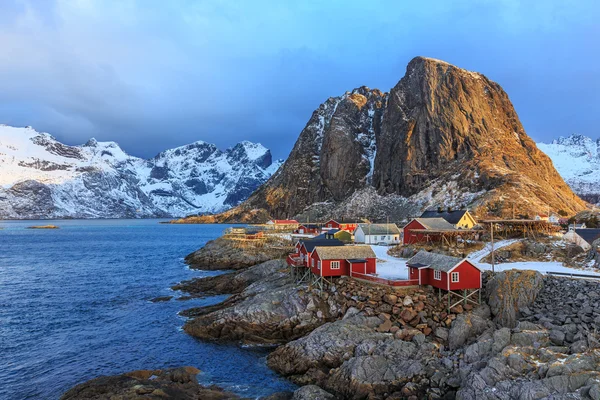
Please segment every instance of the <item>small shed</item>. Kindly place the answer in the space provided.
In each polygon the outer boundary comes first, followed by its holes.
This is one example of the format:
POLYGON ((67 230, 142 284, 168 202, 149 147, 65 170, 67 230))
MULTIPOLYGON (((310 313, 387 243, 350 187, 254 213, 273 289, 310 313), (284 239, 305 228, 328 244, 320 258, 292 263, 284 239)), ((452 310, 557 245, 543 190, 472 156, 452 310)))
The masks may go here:
POLYGON ((334 239, 334 238, 342 241, 346 243, 348 243, 352 242, 352 235, 348 232, 343 230, 335 229, 330 229, 317 236, 314 237, 314 239, 334 239))
POLYGON ((328 277, 351 276, 351 272, 355 272, 363 274, 372 274, 376 272, 376 255, 370 246, 362 245, 356 246, 330 247, 316 246, 311 256, 311 263, 310 267, 313 274, 322 277, 328 277))
POLYGON ((375 224, 359 223, 354 233, 356 243, 374 244, 378 244, 382 243, 388 245, 400 243, 400 231, 395 224, 375 224))
POLYGON ((437 241, 441 240, 441 235, 434 231, 455 230, 454 226, 442 218, 415 218, 403 227, 403 243, 406 244, 425 243, 431 241, 437 241), (432 233, 421 232, 422 230, 431 230, 432 233), (414 229, 420 232, 413 232, 414 229))
POLYGON ((453 290, 476 289, 480 289, 482 285, 481 279, 482 275, 481 270, 469 260, 420 250, 417 254, 407 261, 407 265, 409 268, 410 279, 419 279, 420 284, 425 285, 429 285, 441 289, 449 291, 453 290))
POLYGON ((418 279, 420 285, 428 285, 437 288, 441 299, 441 290, 446 291, 448 298, 448 309, 462 302, 466 303, 471 302, 475 304, 481 303, 482 271, 473 263, 467 259, 463 259, 425 251, 423 249, 406 262, 409 269, 409 279, 418 279), (453 294, 459 300, 451 305, 450 298, 453 294), (475 301, 471 298, 476 294, 479 294, 479 301, 475 301))

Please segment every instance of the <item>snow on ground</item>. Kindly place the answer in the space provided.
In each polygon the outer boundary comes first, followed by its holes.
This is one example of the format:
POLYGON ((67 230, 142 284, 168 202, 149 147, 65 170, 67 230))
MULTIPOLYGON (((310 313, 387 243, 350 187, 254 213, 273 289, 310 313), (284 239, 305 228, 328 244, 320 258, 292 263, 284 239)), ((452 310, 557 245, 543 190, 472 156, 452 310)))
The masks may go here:
POLYGON ((408 279, 408 268, 406 265, 406 259, 394 257, 386 253, 390 247, 386 246, 370 245, 377 257, 377 276, 382 278, 391 279, 408 279))
MULTIPOLYGON (((466 257, 471 261, 479 262, 488 255, 491 251, 491 243, 487 243, 483 249, 473 252, 466 257)), ((502 248, 510 245, 519 241, 521 239, 509 239, 507 240, 501 240, 494 243, 494 248, 496 251, 502 248)))
MULTIPOLYGON (((511 263, 503 263, 495 265, 495 271, 498 272, 512 269, 527 270, 534 270, 545 274, 548 272, 559 272, 563 273, 586 274, 600 276, 600 273, 587 270, 583 270, 567 267, 560 262, 513 262, 511 263)), ((483 270, 491 270, 491 264, 475 262, 483 270)))
MULTIPOLYGON (((395 280, 408 279, 408 268, 406 264, 407 260, 389 255, 386 251, 390 248, 386 246, 370 245, 377 257, 377 276, 383 278, 395 280)), ((549 272, 571 273, 578 274, 588 274, 600 276, 599 272, 578 269, 565 266, 560 262, 550 262, 533 261, 529 262, 518 262, 495 264, 495 272, 513 269, 526 270, 534 270, 545 274, 549 272)), ((491 270, 491 264, 480 261, 491 252, 491 243, 488 243, 483 249, 472 253, 467 258, 483 270, 491 270)), ((521 239, 510 239, 495 242, 494 246, 496 250, 511 245, 521 239)))
MULTIPOLYGON (((539 261, 524 261, 520 262, 511 262, 495 264, 495 272, 513 269, 526 270, 534 270, 545 274, 548 272, 554 272, 597 275, 600 276, 600 273, 587 270, 582 270, 565 266, 561 262, 551 261, 547 262, 539 261)), ((491 264, 482 262, 480 261, 484 258, 491 252, 491 243, 487 243, 485 247, 481 250, 471 253, 467 258, 483 270, 491 270, 492 268, 491 264)), ((519 241, 521 239, 510 239, 506 240, 502 240, 494 243, 495 251, 510 245, 519 241)))

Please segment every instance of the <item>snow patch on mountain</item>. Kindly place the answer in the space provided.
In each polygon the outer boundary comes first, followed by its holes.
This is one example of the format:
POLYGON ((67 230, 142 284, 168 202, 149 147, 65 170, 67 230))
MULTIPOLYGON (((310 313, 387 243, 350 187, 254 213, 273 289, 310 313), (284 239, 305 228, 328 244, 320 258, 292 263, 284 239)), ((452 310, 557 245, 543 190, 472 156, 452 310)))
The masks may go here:
POLYGON ((567 137, 561 137, 549 143, 538 143, 537 147, 550 157, 556 169, 570 187, 581 197, 585 200, 595 203, 600 203, 600 139, 595 140, 582 135, 574 134, 567 137))
POLYGON ((49 134, 37 132, 32 127, 20 128, 0 125, 0 218, 117 218, 182 216, 191 214, 219 212, 236 205, 244 200, 279 168, 281 161, 272 162, 270 151, 260 144, 244 141, 224 151, 211 144, 201 141, 165 151, 148 160, 130 156, 114 142, 99 142, 93 138, 82 146, 69 146, 59 142, 49 134))

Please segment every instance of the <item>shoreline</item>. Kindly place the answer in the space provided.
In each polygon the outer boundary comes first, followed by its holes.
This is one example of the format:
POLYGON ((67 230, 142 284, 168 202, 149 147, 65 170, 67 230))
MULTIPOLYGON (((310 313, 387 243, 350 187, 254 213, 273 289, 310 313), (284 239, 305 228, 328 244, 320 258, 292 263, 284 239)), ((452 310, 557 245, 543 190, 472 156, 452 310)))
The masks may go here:
MULTIPOLYGON (((364 398, 383 399, 455 398, 464 400, 489 399, 476 384, 490 364, 508 365, 490 381, 490 386, 501 393, 507 390, 501 382, 516 377, 542 391, 550 384, 540 372, 537 378, 526 372, 550 366, 555 360, 541 354, 550 350, 564 355, 566 361, 570 354, 579 357, 591 357, 589 344, 569 331, 569 320, 562 326, 543 323, 546 313, 545 303, 537 305, 536 297, 551 304, 556 302, 552 296, 570 281, 542 276, 539 272, 510 270, 486 275, 484 303, 477 307, 457 305, 448 313, 433 291, 425 288, 395 290, 342 277, 321 291, 304 284, 292 283, 285 262, 280 258, 242 266, 221 275, 194 279, 176 284, 172 288, 193 297, 229 294, 227 300, 214 305, 183 310, 179 314, 187 318, 183 328, 185 333, 200 340, 273 348, 266 361, 269 368, 301 387, 295 393, 318 393, 318 398, 358 399, 364 398), (515 352, 522 353, 519 370, 511 364, 515 352), (529 348, 534 342, 538 348, 531 355, 529 348), (509 298, 501 298, 503 293, 512 293, 509 298)), ((231 248, 219 237, 194 253, 229 259, 231 248)), ((591 389, 583 384, 577 387, 566 387, 571 393, 591 389)), ((600 288, 598 283, 575 282, 577 293, 580 285, 600 288)), ((268 259, 270 250, 264 249, 261 256, 268 259)), ((247 257, 249 251, 243 250, 238 253, 247 257)), ((201 269, 217 270, 214 266, 201 269)))

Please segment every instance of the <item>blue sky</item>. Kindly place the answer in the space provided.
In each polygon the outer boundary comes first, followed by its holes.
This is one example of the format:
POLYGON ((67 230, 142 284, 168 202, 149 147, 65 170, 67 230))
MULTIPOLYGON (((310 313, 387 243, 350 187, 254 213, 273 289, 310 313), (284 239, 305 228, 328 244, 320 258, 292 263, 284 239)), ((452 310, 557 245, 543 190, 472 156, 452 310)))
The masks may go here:
POLYGON ((546 0, 416 1, 319 1, 305 0, 291 1, 25 0, 1 0, 0 5, 0 123, 22 126, 31 125, 69 144, 79 144, 91 137, 119 142, 126 151, 139 156, 152 156, 164 149, 203 139, 225 148, 245 139, 260 142, 271 149, 277 158, 286 157, 313 110, 326 99, 363 85, 388 91, 403 76, 407 62, 417 54, 442 59, 464 68, 480 72, 505 87, 528 133, 538 142, 574 132, 600 138, 600 2, 595 0, 567 1, 546 0))

